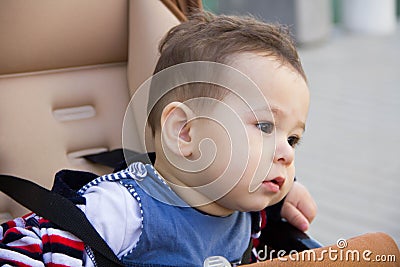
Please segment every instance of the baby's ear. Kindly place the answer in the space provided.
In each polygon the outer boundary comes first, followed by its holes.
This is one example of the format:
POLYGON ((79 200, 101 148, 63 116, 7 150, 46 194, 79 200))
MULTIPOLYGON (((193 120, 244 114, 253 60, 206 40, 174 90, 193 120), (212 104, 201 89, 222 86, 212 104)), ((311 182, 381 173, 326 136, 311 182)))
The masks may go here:
POLYGON ((191 126, 190 121, 193 117, 193 113, 191 109, 186 105, 180 102, 171 102, 164 108, 161 117, 161 137, 162 145, 173 153, 179 156, 189 157, 192 153, 192 147, 191 126))

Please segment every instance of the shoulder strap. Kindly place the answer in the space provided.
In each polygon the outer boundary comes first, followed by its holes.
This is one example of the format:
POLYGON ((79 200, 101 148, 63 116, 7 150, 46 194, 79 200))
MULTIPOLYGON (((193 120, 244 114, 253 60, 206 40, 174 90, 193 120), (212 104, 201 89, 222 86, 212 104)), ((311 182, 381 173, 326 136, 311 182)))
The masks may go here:
POLYGON ((127 149, 118 148, 113 150, 84 156, 83 157, 91 162, 114 168, 114 169, 125 163, 125 167, 126 166, 125 159, 131 161, 132 158, 134 160, 139 159, 139 161, 143 161, 141 159, 145 157, 146 154, 142 154, 138 152, 127 149))
POLYGON ((97 266, 110 266, 115 267, 120 266, 124 266, 119 260, 110 248, 87 219, 83 212, 67 199, 56 193, 48 190, 28 180, 8 175, 0 175, 0 190, 21 204, 37 214, 49 220, 63 229, 73 234, 82 240, 92 249, 96 260, 97 266))
POLYGON ((141 153, 134 151, 126 149, 119 148, 114 150, 103 152, 96 154, 92 154, 84 156, 84 158, 93 163, 99 164, 113 168, 115 172, 125 169, 130 164, 134 162, 141 162, 145 164, 154 164, 156 156, 154 152, 145 153, 141 153))

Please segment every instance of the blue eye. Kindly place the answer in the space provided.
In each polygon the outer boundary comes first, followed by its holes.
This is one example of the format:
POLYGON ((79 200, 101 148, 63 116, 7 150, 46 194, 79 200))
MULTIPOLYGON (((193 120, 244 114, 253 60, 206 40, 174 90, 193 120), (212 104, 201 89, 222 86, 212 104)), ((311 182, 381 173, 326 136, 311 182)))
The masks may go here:
POLYGON ((269 134, 271 134, 274 130, 274 124, 271 122, 261 122, 263 123, 258 123, 257 122, 256 127, 259 129, 263 132, 269 134))

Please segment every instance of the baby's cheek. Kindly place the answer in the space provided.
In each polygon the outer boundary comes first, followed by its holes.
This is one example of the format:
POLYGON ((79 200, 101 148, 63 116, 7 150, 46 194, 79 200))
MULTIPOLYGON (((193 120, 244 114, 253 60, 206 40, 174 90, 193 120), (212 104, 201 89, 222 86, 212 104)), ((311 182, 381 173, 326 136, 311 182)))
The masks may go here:
POLYGON ((284 188, 284 195, 286 196, 289 192, 291 189, 293 185, 294 180, 293 179, 289 179, 291 180, 287 180, 285 183, 284 188))
POLYGON ((279 202, 288 194, 291 189, 293 185, 293 180, 286 180, 284 184, 281 189, 280 193, 279 193, 272 198, 270 204, 268 205, 272 205, 275 204, 279 202))

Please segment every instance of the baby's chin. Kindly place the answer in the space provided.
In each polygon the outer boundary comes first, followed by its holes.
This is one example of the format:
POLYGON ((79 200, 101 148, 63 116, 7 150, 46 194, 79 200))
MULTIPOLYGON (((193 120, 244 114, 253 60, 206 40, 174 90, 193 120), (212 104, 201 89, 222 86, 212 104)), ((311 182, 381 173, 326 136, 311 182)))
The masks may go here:
POLYGON ((237 208, 238 211, 245 212, 255 212, 263 210, 268 207, 273 205, 277 203, 284 198, 282 196, 280 199, 274 200, 265 201, 263 202, 259 201, 252 203, 247 203, 247 205, 242 205, 241 207, 237 208))
POLYGON ((282 194, 279 196, 277 196, 273 198, 268 200, 269 201, 264 201, 262 204, 261 201, 258 203, 253 205, 249 205, 246 209, 248 210, 243 210, 247 212, 254 211, 260 211, 268 207, 276 204, 282 200, 286 195, 287 194, 282 194))

